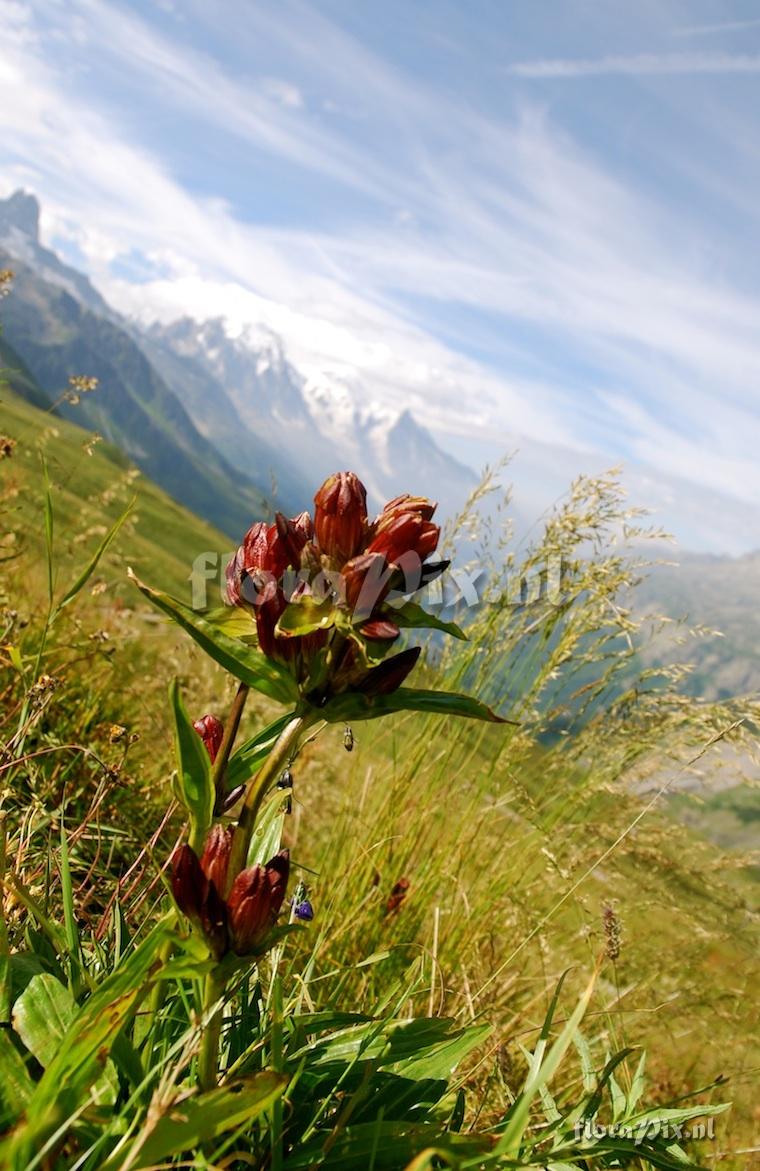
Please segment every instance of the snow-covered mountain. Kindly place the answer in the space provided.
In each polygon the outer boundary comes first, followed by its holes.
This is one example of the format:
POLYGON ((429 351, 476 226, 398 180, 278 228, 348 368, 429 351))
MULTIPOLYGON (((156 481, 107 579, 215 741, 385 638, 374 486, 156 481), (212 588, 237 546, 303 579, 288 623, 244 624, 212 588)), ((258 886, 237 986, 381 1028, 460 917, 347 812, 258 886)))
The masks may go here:
MULTIPOLYGON (((371 400, 360 381, 349 384, 329 370, 300 370, 294 364, 281 337, 263 322, 234 327, 222 317, 199 322, 187 316, 166 324, 129 321, 111 307, 87 278, 39 241, 40 206, 35 196, 19 190, 0 202, 0 247, 26 274, 24 287, 31 298, 26 306, 19 297, 6 310, 9 332, 23 342, 20 354, 35 361, 43 385, 66 386, 72 349, 88 364, 87 372, 101 371, 102 388, 91 410, 98 414, 88 421, 143 464, 158 481, 176 494, 176 486, 167 479, 169 464, 143 449, 149 437, 149 419, 159 418, 170 443, 174 418, 186 418, 198 451, 208 442, 226 466, 240 473, 238 488, 252 486, 292 512, 305 507, 323 477, 339 468, 355 468, 365 480, 374 507, 403 489, 438 497, 442 518, 458 510, 476 481, 475 473, 439 448, 430 433, 406 410, 393 410, 371 400), (65 336, 69 345, 56 368, 56 348, 34 337, 33 303, 45 301, 48 318, 67 312, 65 336), (126 385, 117 368, 127 353, 137 371, 126 385), (44 290, 56 290, 71 300, 50 310, 53 294, 44 290), (87 330, 87 348, 79 344, 78 325, 87 330), (45 285, 32 292, 31 274, 45 285), (135 434, 129 434, 129 418, 136 420, 135 434), (137 350, 147 362, 138 370, 137 350), (98 348, 98 330, 103 336, 102 352, 98 348)), ((204 512, 225 528, 224 516, 216 516, 211 503, 204 512)), ((229 477, 226 490, 236 491, 234 476, 229 477)))
POLYGON ((362 384, 350 385, 328 373, 301 373, 290 361, 281 338, 267 326, 255 323, 236 331, 222 317, 199 323, 187 317, 167 325, 154 324, 143 332, 145 350, 177 393, 184 387, 184 401, 199 426, 232 463, 251 469, 245 435, 254 435, 269 448, 280 488, 309 484, 311 488, 335 468, 359 468, 375 507, 401 488, 438 497, 442 516, 451 515, 463 502, 477 480, 474 473, 438 447, 430 433, 406 410, 399 413, 369 399, 362 384))

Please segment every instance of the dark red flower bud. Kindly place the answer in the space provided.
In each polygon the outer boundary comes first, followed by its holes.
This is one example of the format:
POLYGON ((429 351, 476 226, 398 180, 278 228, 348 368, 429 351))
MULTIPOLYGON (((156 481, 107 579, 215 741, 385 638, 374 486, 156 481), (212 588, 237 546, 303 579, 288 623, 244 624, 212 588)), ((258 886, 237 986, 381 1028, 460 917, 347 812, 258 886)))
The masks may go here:
POLYGON ((421 647, 412 647, 404 650, 371 669, 357 685, 357 689, 368 696, 386 695, 395 691, 401 686, 416 664, 421 652, 421 647))
POLYGON ((291 523, 304 544, 308 541, 312 541, 314 534, 314 529, 312 519, 308 511, 305 510, 296 517, 292 518, 291 523))
POLYGON ((387 518, 384 514, 377 523, 375 533, 367 548, 367 553, 375 552, 385 557, 389 564, 398 564, 411 553, 417 556, 422 563, 436 549, 440 533, 439 527, 424 519, 417 512, 401 511, 387 518))
POLYGON ((233 606, 240 605, 242 598, 241 592, 244 579, 244 550, 242 544, 226 567, 225 575, 226 579, 226 600, 228 604, 233 606))
POLYGON ((366 488, 353 472, 340 472, 328 477, 315 496, 315 509, 314 530, 320 550, 340 566, 358 553, 362 546, 367 526, 366 497, 366 488))
POLYGON ((201 909, 206 893, 207 882, 195 851, 188 844, 184 844, 175 851, 172 861, 171 883, 173 896, 180 911, 198 925, 200 925, 201 909))
POLYGON ((282 514, 278 512, 275 519, 278 540, 284 554, 287 558, 287 565, 296 569, 300 567, 302 550, 307 542, 311 539, 312 533, 311 518, 307 512, 302 513, 299 517, 289 520, 282 514))
POLYGON ((287 640, 275 638, 275 627, 287 604, 283 593, 279 585, 273 578, 262 584, 258 591, 254 610, 259 646, 262 652, 269 657, 287 657, 287 640))
POLYGON ((377 523, 381 523, 383 518, 395 516, 401 513, 416 513, 422 520, 430 521, 438 505, 427 498, 406 493, 396 497, 386 504, 377 523))
POLYGON ((222 722, 215 716, 208 714, 198 720, 194 721, 193 726, 196 731, 203 740, 209 755, 212 765, 215 760, 223 738, 224 730, 222 722))
MULTIPOLYGON (((245 535, 241 545, 227 567, 226 573, 228 602, 233 605, 239 604, 241 600, 253 605, 257 604, 263 583, 270 581, 279 582, 290 561, 289 553, 290 539, 296 535, 288 530, 288 540, 284 541, 280 535, 277 524, 268 525, 264 522, 255 522, 245 535)), ((292 524, 283 518, 286 526, 292 524)))
POLYGON ((213 883, 220 894, 224 894, 226 888, 227 870, 232 843, 232 833, 231 829, 223 827, 220 823, 216 823, 207 834, 203 853, 200 860, 200 866, 206 878, 213 883))
POLYGON ((367 640, 392 641, 399 637, 400 633, 399 627, 389 619, 385 618, 377 618, 366 622, 361 628, 361 633, 367 640))
POLYGON ((383 556, 377 553, 366 553, 353 558, 345 564, 341 574, 341 588, 342 600, 355 621, 359 621, 363 618, 368 619, 377 605, 384 599, 390 588, 392 573, 383 556))
POLYGON ((284 850, 269 861, 266 866, 256 865, 241 872, 234 881, 227 902, 233 951, 239 955, 251 954, 260 948, 274 924, 284 899, 289 869, 289 852, 284 850))
POLYGON ((244 565, 247 572, 259 569, 272 573, 275 577, 279 577, 286 567, 286 552, 282 545, 276 524, 268 525, 264 522, 255 522, 243 539, 244 565))

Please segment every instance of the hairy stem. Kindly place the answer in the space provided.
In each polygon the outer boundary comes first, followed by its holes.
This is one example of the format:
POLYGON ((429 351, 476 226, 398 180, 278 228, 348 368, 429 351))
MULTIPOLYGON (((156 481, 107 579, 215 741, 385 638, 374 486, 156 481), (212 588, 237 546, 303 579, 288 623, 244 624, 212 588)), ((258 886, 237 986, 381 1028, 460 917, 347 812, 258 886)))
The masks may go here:
POLYGON ((313 720, 303 715, 296 715, 286 726, 250 785, 234 832, 227 877, 227 895, 235 878, 245 866, 252 836, 261 803, 267 791, 285 766, 294 755, 300 735, 313 720))

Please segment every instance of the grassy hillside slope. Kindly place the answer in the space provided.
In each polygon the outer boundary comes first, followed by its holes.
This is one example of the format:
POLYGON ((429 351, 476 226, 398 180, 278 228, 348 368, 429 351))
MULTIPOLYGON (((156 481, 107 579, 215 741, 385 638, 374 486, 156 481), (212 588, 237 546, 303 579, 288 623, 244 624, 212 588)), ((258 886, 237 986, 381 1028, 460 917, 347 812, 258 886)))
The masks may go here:
MULTIPOLYGON (((601 954, 601 978, 583 1030, 589 1050, 572 1051, 550 1087, 560 1103, 572 1097, 591 1063, 600 1070, 607 1053, 624 1045, 648 1049, 648 1101, 664 1102, 707 1086, 699 1101, 734 1101, 734 1109, 717 1120, 715 1137, 692 1152, 702 1165, 743 1168, 759 1137, 754 1087, 760 1062, 755 1038, 758 962, 757 884, 746 859, 726 855, 668 820, 642 783, 656 775, 662 787, 688 772, 697 756, 709 768, 712 738, 738 738, 734 711, 639 691, 603 706, 606 643, 592 644, 588 633, 609 622, 610 600, 620 580, 620 551, 606 561, 600 530, 613 525, 611 496, 590 489, 550 526, 543 553, 560 539, 586 545, 590 526, 597 525, 597 558, 584 569, 575 596, 560 611, 488 608, 474 622, 469 643, 431 652, 417 682, 456 687, 464 682, 495 700, 508 662, 517 727, 492 727, 412 714, 356 726, 353 753, 344 752, 342 727, 322 730, 298 763, 286 839, 311 888, 316 919, 286 950, 283 984, 298 988, 314 1011, 332 1004, 374 1013, 404 973, 415 970, 418 989, 405 1007, 414 1014, 489 1021, 494 1029, 466 1071, 466 1124, 492 1122, 512 1099, 560 975, 572 967, 560 1014, 564 1018, 601 954), (541 747, 543 687, 571 666, 578 646, 597 669, 599 709, 591 721, 549 747, 541 747), (388 897, 403 877, 407 895, 389 912, 388 897), (613 923, 622 933, 618 950, 612 944, 613 923)), ((131 928, 158 911, 160 872, 181 829, 175 813, 156 835, 169 803, 173 753, 166 685, 178 675, 191 715, 227 711, 235 685, 205 663, 184 636, 149 613, 124 575, 129 563, 148 581, 187 598, 189 566, 196 554, 230 544, 129 468, 123 457, 70 423, 44 415, 6 390, 0 393, 0 432, 17 440, 12 456, 0 462, 1 553, 0 739, 9 742, 38 666, 55 681, 28 734, 29 758, 1 797, 19 829, 12 856, 32 890, 42 891, 60 817, 69 827, 78 930, 87 931, 111 922, 102 891, 119 875, 122 912, 131 928), (133 495, 136 508, 78 600, 61 614, 38 661, 36 649, 47 595, 41 451, 53 484, 55 562, 59 595, 133 495)), ((259 697, 246 707, 242 732, 251 734, 280 711, 259 697)), ((616 1074, 628 1087, 632 1072, 616 1074)))
POLYGON ((135 508, 105 562, 116 596, 124 596, 129 588, 122 573, 128 560, 139 573, 149 566, 166 588, 184 596, 189 594, 188 580, 194 556, 205 551, 226 553, 231 547, 230 539, 184 508, 141 474, 118 449, 104 442, 73 423, 40 410, 14 392, 13 387, 23 380, 27 392, 34 392, 37 385, 9 347, 0 341, 0 432, 16 440, 17 448, 13 458, 4 463, 0 472, 8 506, 8 526, 14 532, 14 542, 30 558, 43 558, 44 540, 40 502, 43 482, 42 453, 55 494, 60 573, 81 562, 88 542, 103 534, 133 500, 135 508))

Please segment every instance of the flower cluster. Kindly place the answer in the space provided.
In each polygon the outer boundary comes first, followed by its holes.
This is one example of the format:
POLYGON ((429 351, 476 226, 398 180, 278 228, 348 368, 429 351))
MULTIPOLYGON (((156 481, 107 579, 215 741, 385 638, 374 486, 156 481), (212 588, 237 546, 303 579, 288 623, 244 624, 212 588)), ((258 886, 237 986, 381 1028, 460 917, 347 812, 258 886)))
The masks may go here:
POLYGON ((174 855, 172 869, 172 890, 177 906, 201 932, 214 956, 219 960, 231 950, 238 956, 256 955, 266 949, 268 937, 275 924, 285 896, 289 870, 288 850, 282 850, 263 866, 256 865, 243 870, 235 877, 227 894, 228 867, 232 842, 232 831, 218 823, 209 831, 201 857, 187 844, 182 845, 174 855))
POLYGON ((251 527, 227 568, 227 599, 230 605, 249 607, 255 619, 259 646, 263 654, 286 665, 296 678, 304 695, 335 693, 352 689, 371 694, 387 693, 400 686, 416 662, 420 648, 411 648, 380 663, 400 634, 399 611, 389 604, 390 594, 409 595, 422 587, 445 569, 449 562, 429 562, 438 544, 440 529, 432 520, 436 505, 427 499, 406 494, 391 500, 373 522, 368 519, 365 487, 352 471, 332 474, 316 493, 314 519, 306 512, 290 520, 278 513, 273 524, 258 522, 251 527))

